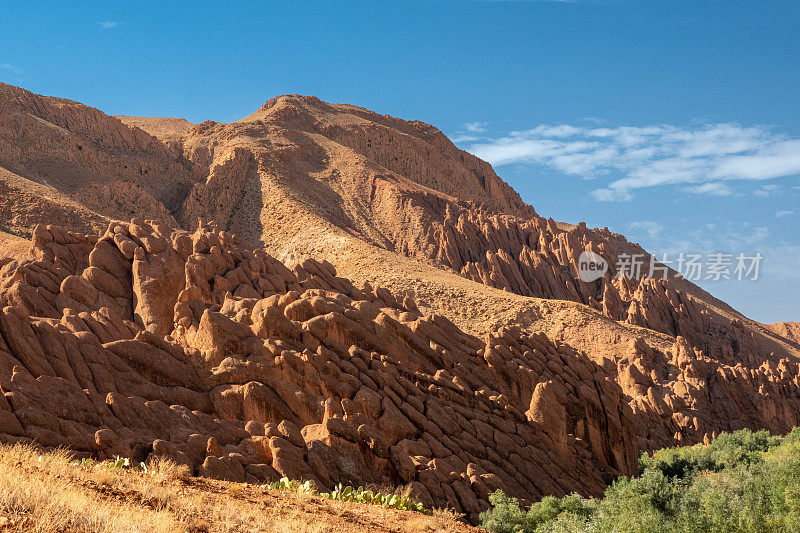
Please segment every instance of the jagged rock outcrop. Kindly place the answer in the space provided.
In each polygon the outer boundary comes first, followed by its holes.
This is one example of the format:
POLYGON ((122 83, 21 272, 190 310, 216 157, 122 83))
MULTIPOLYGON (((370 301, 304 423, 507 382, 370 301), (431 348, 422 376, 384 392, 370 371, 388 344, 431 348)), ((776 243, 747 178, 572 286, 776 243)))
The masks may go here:
POLYGON ((496 487, 527 500, 575 491, 597 495, 615 475, 636 473, 638 449, 672 441, 695 441, 723 430, 756 425, 783 432, 800 423, 800 366, 788 359, 754 365, 720 365, 679 339, 666 354, 639 340, 614 367, 608 359, 599 361, 545 336, 507 327, 481 338, 465 333, 441 315, 422 315, 412 299, 369 284, 359 288, 339 276, 330 264, 309 259, 291 270, 265 252, 248 248, 236 235, 203 226, 191 234, 135 219, 130 224, 112 223, 103 235, 74 234, 53 226, 35 228, 31 259, 10 261, 0 271, 0 441, 30 440, 98 456, 125 455, 142 460, 153 453, 193 466, 198 474, 240 481, 266 481, 282 476, 315 480, 319 485, 381 483, 408 484, 427 505, 450 505, 475 519, 496 487))
POLYGON ((700 289, 681 278, 671 268, 664 277, 665 268, 640 247, 607 230, 590 229, 584 223, 570 227, 539 217, 525 219, 492 211, 470 204, 450 202, 429 194, 398 195, 391 191, 384 195, 376 195, 374 212, 394 217, 399 211, 404 218, 391 238, 399 252, 448 267, 466 278, 525 296, 577 301, 599 310, 611 318, 684 339, 717 359, 730 363, 740 356, 762 358, 767 353, 741 323, 723 316, 707 306, 703 300, 716 301, 700 289), (578 268, 579 257, 585 250, 598 254, 608 262, 609 268, 600 279, 587 283, 580 279, 578 268), (621 254, 638 255, 641 276, 620 275, 616 265, 621 254))
POLYGON ((270 480, 282 475, 331 483, 409 483, 423 503, 454 506, 474 519, 496 487, 529 501, 546 494, 597 494, 615 475, 635 473, 638 451, 703 441, 715 433, 746 427, 783 432, 800 423, 797 328, 791 322, 763 327, 671 272, 666 280, 617 279, 615 265, 621 254, 647 254, 619 234, 542 219, 485 163, 458 149, 432 126, 295 94, 273 98, 252 115, 234 123, 189 123, 181 119, 113 118, 89 107, 0 84, 0 401, 0 439, 25 439, 95 455, 166 455, 204 475, 233 480, 270 480), (612 267, 598 280, 586 284, 578 277, 577 260, 585 249, 601 255, 612 267), (29 252, 4 232, 32 236, 29 252))
POLYGON ((784 434, 800 423, 800 364, 793 358, 772 356, 762 360, 741 361, 725 364, 704 355, 701 351, 691 347, 683 337, 679 337, 670 349, 663 351, 652 348, 642 338, 631 345, 628 356, 616 361, 618 381, 626 395, 630 398, 642 450, 649 451, 673 444, 702 442, 722 432, 755 427, 767 429, 776 434, 784 434))
POLYGON ((112 223, 102 236, 69 233, 57 227, 37 227, 32 241, 35 259, 11 261, 0 272, 0 441, 32 440, 46 446, 67 446, 81 453, 104 456, 118 454, 143 459, 150 454, 164 455, 194 467, 199 474, 240 481, 266 481, 282 476, 315 480, 319 485, 380 483, 411 484, 418 497, 429 505, 449 505, 473 518, 488 505, 488 494, 497 487, 530 501, 547 494, 598 493, 616 474, 636 472, 637 449, 632 413, 619 386, 599 365, 567 346, 511 328, 478 338, 462 331, 441 315, 421 315, 413 301, 378 287, 357 287, 337 274, 330 264, 309 260, 291 270, 261 250, 249 249, 234 235, 203 226, 191 235, 135 219, 130 224, 112 223))

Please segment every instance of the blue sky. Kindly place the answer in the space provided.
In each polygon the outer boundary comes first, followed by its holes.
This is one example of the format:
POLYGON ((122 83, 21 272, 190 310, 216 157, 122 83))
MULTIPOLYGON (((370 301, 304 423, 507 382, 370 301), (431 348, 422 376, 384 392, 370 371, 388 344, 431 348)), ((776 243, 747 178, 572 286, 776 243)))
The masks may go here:
POLYGON ((439 127, 462 147, 484 157, 544 216, 613 229, 657 253, 763 253, 759 281, 699 282, 704 287, 758 321, 800 320, 800 38, 799 2, 645 0, 505 1, 432 0, 421 2, 92 2, 79 5, 58 1, 0 3, 0 80, 41 93, 76 99, 112 114, 184 117, 192 121, 232 121, 250 113, 268 98, 283 93, 313 94, 327 101, 352 103, 404 118, 424 120, 439 127))

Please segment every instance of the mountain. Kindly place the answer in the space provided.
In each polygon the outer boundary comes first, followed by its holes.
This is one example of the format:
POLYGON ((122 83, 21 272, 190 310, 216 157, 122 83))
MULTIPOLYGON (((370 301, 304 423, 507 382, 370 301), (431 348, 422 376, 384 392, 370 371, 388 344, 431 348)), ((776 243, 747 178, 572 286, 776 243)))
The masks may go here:
POLYGON ((616 475, 636 473, 638 452, 703 441, 723 431, 747 428, 785 432, 800 423, 800 350, 795 326, 757 324, 670 270, 666 279, 619 279, 614 265, 622 254, 649 254, 617 233, 542 218, 483 161, 457 148, 435 127, 300 95, 277 96, 238 122, 192 124, 180 118, 112 117, 77 103, 0 85, 0 303, 0 385, 7 401, 0 404, 0 439, 33 439, 46 446, 67 445, 85 455, 167 455, 212 478, 265 481, 281 476, 316 480, 318 484, 410 483, 417 497, 429 505, 451 505, 475 520, 495 488, 528 501, 550 494, 599 494, 616 475), (578 257, 589 249, 611 265, 603 277, 585 284, 578 274, 578 257))
POLYGON ((779 335, 792 341, 797 344, 800 344, 800 322, 781 322, 769 325, 768 328, 779 335))

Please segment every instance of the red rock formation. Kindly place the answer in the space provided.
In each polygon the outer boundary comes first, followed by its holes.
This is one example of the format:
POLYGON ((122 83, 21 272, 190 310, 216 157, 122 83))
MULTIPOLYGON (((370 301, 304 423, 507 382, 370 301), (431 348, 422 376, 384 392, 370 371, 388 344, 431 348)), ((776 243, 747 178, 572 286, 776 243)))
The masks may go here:
POLYGON ((599 310, 611 318, 673 336, 680 336, 715 359, 731 363, 741 357, 763 359, 768 353, 731 309, 692 284, 680 278, 672 269, 663 280, 663 267, 640 247, 607 230, 588 229, 585 224, 570 227, 538 217, 527 219, 486 210, 480 206, 452 202, 424 193, 401 195, 389 190, 385 196, 376 195, 373 209, 380 221, 382 216, 395 217, 397 212, 403 213, 403 224, 393 224, 397 230, 390 238, 401 253, 448 267, 466 278, 525 296, 577 301, 599 310), (584 251, 596 252, 608 262, 609 268, 603 277, 590 283, 582 282, 578 272, 578 259, 584 251), (621 254, 638 255, 643 261, 641 277, 621 276, 616 267, 621 254), (649 277, 652 262, 654 275, 649 277), (722 312, 733 314, 733 319, 722 312))
POLYGON ((780 323, 771 324, 766 327, 783 337, 799 345, 800 345, 800 322, 778 322, 780 323))
POLYGON ((151 136, 95 109, 69 100, 40 96, 0 82, 0 192, 15 191, 12 195, 0 194, 0 213, 7 213, 8 219, 21 218, 14 226, 21 232, 30 231, 36 223, 61 223, 84 230, 100 230, 109 220, 103 217, 130 218, 134 213, 176 225, 171 213, 180 205, 194 180, 190 175, 191 166, 178 155, 151 136), (20 195, 28 195, 31 201, 19 202, 20 195))
POLYGON ((619 255, 647 253, 618 234, 542 219, 487 164, 456 148, 433 126, 379 115, 364 109, 295 95, 274 98, 241 122, 192 124, 176 119, 113 118, 85 106, 0 85, 0 230, 33 235, 29 257, 16 240, 0 242, 0 438, 66 446, 90 455, 169 456, 207 476, 252 481, 287 475, 321 483, 410 483, 424 503, 449 504, 474 518, 496 487, 529 501, 545 494, 598 493, 615 475, 635 473, 638 450, 702 441, 710 434, 745 427, 783 432, 800 423, 797 328, 790 324, 763 327, 671 272, 667 280, 614 279, 619 255), (585 249, 601 255, 612 267, 603 278, 585 284, 578 276, 577 259, 585 249), (378 281, 367 285, 339 277, 333 263, 353 279, 378 281), (221 232, 197 219, 216 220, 221 232))
POLYGON ((33 244, 36 259, 11 261, 0 272, 0 355, 0 441, 34 440, 44 446, 66 446, 89 455, 166 456, 195 467, 199 474, 241 481, 266 481, 282 476, 311 479, 328 488, 336 483, 410 483, 418 497, 429 505, 449 505, 475 518, 488 504, 488 494, 497 487, 530 501, 546 494, 599 493, 615 475, 635 473, 637 453, 634 419, 620 389, 603 369, 571 348, 510 328, 479 339, 460 330, 443 316, 420 314, 413 301, 377 287, 357 288, 327 264, 309 260, 291 270, 262 251, 249 249, 234 235, 202 227, 194 233, 162 233, 158 226, 135 220, 128 224, 112 223, 102 236, 75 235, 55 227, 36 227, 33 244))

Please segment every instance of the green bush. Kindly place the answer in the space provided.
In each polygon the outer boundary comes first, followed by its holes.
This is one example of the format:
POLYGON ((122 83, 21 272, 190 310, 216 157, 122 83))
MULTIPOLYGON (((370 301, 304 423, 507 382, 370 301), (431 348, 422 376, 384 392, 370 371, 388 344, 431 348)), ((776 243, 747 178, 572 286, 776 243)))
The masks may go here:
POLYGON ((362 487, 343 486, 341 483, 330 492, 318 492, 313 481, 301 482, 284 477, 277 482, 269 483, 264 486, 269 489, 290 491, 317 496, 329 499, 352 502, 379 505, 396 509, 420 512, 426 512, 423 505, 404 495, 369 490, 362 487))
POLYGON ((417 502, 406 496, 395 494, 376 492, 359 487, 344 486, 340 483, 331 493, 322 493, 321 496, 330 499, 380 505, 401 510, 407 510, 421 512, 425 511, 424 507, 421 503, 417 502))
POLYGON ((775 437, 764 431, 756 432, 745 430, 723 434, 708 445, 664 449, 640 458, 640 475, 635 478, 621 477, 606 489, 603 499, 587 499, 574 494, 560 499, 548 496, 525 511, 518 502, 499 491, 491 496, 492 508, 481 515, 481 526, 494 533, 587 532, 781 532, 800 531, 800 428, 783 437, 775 437))
POLYGON ((481 515, 481 526, 489 531, 497 533, 515 533, 541 530, 540 527, 568 518, 578 524, 583 524, 594 515, 597 501, 592 499, 585 499, 577 495, 572 495, 559 499, 549 496, 532 505, 528 511, 522 509, 517 499, 508 497, 501 491, 497 491, 490 496, 490 502, 493 508, 481 515))

